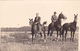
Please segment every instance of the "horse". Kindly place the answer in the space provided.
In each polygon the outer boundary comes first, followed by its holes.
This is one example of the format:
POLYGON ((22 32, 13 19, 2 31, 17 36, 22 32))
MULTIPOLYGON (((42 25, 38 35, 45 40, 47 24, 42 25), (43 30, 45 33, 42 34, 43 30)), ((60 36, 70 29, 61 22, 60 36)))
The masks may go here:
POLYGON ((33 41, 33 36, 35 35, 36 38, 36 34, 40 34, 42 38, 42 31, 44 34, 44 39, 46 37, 45 32, 46 28, 45 30, 45 25, 47 22, 48 21, 44 21, 43 24, 39 25, 39 29, 38 31, 37 26, 33 21, 33 19, 29 19, 29 23, 31 26, 32 38, 32 43, 33 41))
MULTIPOLYGON (((61 26, 62 28, 61 23, 61 19, 67 19, 67 17, 62 14, 62 11, 59 15, 57 20, 54 24, 53 26, 51 22, 48 26, 48 35, 47 33, 48 37, 50 34, 50 38, 52 36, 54 29, 57 31, 57 39, 58 37, 58 32, 62 33, 61 32, 61 26), (51 30, 51 34, 50 32, 51 30)), ((60 36, 61 38, 61 35, 60 36)))
POLYGON ((76 30, 77 18, 78 14, 75 15, 74 13, 74 21, 70 23, 67 23, 63 24, 62 29, 63 41, 64 39, 64 31, 66 31, 65 36, 65 40, 66 42, 67 31, 70 30, 71 34, 71 36, 70 41, 74 41, 74 35, 76 30))

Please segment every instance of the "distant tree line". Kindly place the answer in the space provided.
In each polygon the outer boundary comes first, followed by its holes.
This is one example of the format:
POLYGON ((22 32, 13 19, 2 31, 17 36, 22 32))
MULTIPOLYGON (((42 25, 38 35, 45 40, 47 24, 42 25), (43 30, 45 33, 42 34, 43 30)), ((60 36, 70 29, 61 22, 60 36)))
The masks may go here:
MULTIPOLYGON (((31 27, 27 26, 23 26, 25 27, 15 28, 17 27, 13 28, 11 27, 5 28, 1 28, 2 33, 3 32, 7 32, 10 31, 8 32, 20 31, 31 31, 31 27)), ((48 28, 46 25, 46 30, 47 32, 48 28)), ((77 27, 77 32, 79 29, 79 27, 77 27)))

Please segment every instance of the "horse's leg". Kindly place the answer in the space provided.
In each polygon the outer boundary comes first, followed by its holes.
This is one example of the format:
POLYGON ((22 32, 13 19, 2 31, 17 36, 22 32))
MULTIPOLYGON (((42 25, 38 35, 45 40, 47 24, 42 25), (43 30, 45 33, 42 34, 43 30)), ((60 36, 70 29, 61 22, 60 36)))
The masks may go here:
POLYGON ((53 32, 53 30, 51 30, 51 32, 50 36, 52 36, 53 32))
POLYGON ((50 29, 51 28, 48 28, 48 34, 47 34, 49 37, 50 29))
POLYGON ((35 39, 36 37, 36 32, 35 34, 35 39))
POLYGON ((62 42, 64 39, 64 30, 63 28, 61 34, 62 32, 62 42))
POLYGON ((61 27, 60 32, 60 39, 62 34, 63 28, 63 27, 61 27))
POLYGON ((58 37, 58 30, 57 32, 57 39, 58 37))
POLYGON ((72 32, 71 30, 71 34, 70 43, 72 39, 72 32))
POLYGON ((60 31, 60 41, 62 39, 61 35, 62 35, 61 29, 60 31))
POLYGON ((74 37, 75 31, 73 31, 73 37, 72 41, 74 41, 74 37))
POLYGON ((42 37, 42 32, 40 32, 40 36, 42 37))
POLYGON ((58 40, 58 30, 57 32, 57 42, 58 40))
POLYGON ((66 41, 67 31, 66 29, 65 37, 65 41, 66 41))
POLYGON ((44 42, 46 42, 46 37, 45 30, 43 31, 44 35, 44 42))
POLYGON ((53 30, 51 30, 50 37, 50 41, 51 39, 51 35, 52 37, 53 30))
POLYGON ((46 37, 45 30, 44 32, 43 30, 44 36, 44 40, 46 37))
POLYGON ((60 39, 61 37, 61 29, 60 31, 60 39))
POLYGON ((34 34, 32 32, 32 44, 33 42, 33 36, 34 34))

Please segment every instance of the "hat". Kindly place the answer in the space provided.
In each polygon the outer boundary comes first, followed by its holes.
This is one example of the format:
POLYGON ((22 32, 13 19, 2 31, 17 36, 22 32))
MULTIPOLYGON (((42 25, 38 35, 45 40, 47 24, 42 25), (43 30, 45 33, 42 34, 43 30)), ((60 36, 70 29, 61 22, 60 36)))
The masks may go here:
POLYGON ((36 13, 36 15, 39 15, 39 13, 36 13))
POLYGON ((56 12, 53 13, 56 14, 56 12))

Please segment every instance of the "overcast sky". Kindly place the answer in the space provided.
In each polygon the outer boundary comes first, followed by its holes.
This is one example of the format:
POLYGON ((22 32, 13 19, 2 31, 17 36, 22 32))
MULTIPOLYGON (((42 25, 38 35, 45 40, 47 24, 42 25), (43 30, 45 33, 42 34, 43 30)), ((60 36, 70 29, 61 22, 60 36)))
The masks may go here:
POLYGON ((74 14, 78 14, 78 24, 76 25, 79 25, 80 9, 80 1, 17 1, 15 2, 11 1, 7 2, 9 1, 1 2, 0 0, 0 27, 16 27, 29 26, 29 18, 33 18, 34 19, 36 15, 34 14, 39 13, 39 15, 41 18, 41 23, 44 23, 42 22, 47 21, 47 24, 48 26, 51 21, 51 16, 52 16, 54 11, 58 12, 57 13, 57 17, 60 13, 61 11, 67 18, 67 20, 62 20, 62 25, 67 22, 72 22, 74 19, 74 14))

